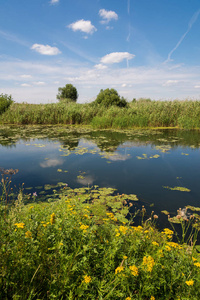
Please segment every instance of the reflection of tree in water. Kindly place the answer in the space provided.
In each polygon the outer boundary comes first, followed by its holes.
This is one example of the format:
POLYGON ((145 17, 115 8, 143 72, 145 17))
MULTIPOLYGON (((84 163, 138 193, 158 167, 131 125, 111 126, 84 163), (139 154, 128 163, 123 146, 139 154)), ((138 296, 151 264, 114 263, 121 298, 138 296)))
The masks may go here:
POLYGON ((30 141, 30 139, 53 139, 58 141, 66 148, 73 150, 78 147, 80 138, 84 138, 95 143, 99 148, 100 150, 105 151, 114 152, 118 147, 126 142, 132 142, 146 144, 152 144, 152 146, 169 145, 173 148, 180 146, 186 146, 196 148, 200 148, 200 132, 197 130, 178 130, 174 129, 154 130, 148 130, 150 129, 142 130, 141 129, 125 130, 124 132, 108 130, 98 130, 85 129, 84 127, 76 128, 78 127, 56 126, 18 126, 0 126, 0 145, 7 147, 13 147, 19 139, 26 141, 30 141))

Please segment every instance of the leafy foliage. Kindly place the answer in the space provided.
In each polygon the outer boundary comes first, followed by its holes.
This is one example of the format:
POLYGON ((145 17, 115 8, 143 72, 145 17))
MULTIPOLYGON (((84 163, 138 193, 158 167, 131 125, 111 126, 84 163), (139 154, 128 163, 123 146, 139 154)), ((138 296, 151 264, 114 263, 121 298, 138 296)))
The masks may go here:
POLYGON ((95 102, 99 104, 103 105, 107 107, 114 105, 118 106, 119 107, 123 107, 127 106, 127 103, 125 99, 124 98, 119 96, 118 92, 114 89, 109 89, 110 88, 103 90, 102 88, 99 94, 98 94, 96 99, 95 102))
MULTIPOLYGON (((0 206, 0 230, 1 234, 0 249, 0 299, 78 299, 82 300, 101 299, 115 300, 126 299, 192 299, 196 300, 200 298, 200 257, 195 247, 194 230, 192 234, 193 240, 188 243, 177 243, 171 240, 176 232, 166 228, 160 233, 155 227, 157 216, 153 214, 145 221, 146 208, 132 214, 129 221, 125 218, 129 212, 130 204, 138 199, 136 195, 116 194, 113 188, 98 188, 98 186, 73 189, 69 188, 65 183, 60 183, 60 190, 46 202, 35 202, 24 205, 27 196, 20 192, 13 205, 6 205, 4 200, 0 206), (141 226, 135 226, 133 218, 139 215, 142 217, 141 226)), ((194 227, 195 233, 200 229, 195 226, 200 224, 196 214, 188 219, 186 211, 179 210, 176 219, 182 223, 184 235, 188 229, 188 224, 194 227)), ((32 201, 36 198, 37 194, 33 192, 32 201)), ((173 219, 169 218, 170 223, 173 227, 173 219)), ((12 175, 14 170, 6 170, 12 175)))
POLYGON ((57 96, 57 99, 62 100, 67 99, 67 102, 70 102, 70 100, 74 102, 76 102, 76 101, 78 97, 78 93, 76 88, 71 84, 66 84, 65 87, 61 88, 61 87, 58 88, 58 92, 59 92, 57 96))
POLYGON ((0 114, 6 111, 9 106, 13 103, 13 100, 11 94, 10 96, 6 94, 0 94, 0 114))

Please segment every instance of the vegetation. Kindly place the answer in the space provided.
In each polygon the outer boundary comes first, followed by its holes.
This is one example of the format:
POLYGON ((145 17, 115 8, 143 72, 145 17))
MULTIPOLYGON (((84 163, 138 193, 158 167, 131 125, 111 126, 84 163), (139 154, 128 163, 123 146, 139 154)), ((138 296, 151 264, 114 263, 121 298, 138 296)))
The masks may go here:
POLYGON ((10 94, 10 96, 6 94, 0 94, 0 115, 8 109, 8 108, 13 102, 12 96, 10 94))
POLYGON ((72 102, 76 102, 76 101, 78 97, 78 93, 76 88, 71 84, 66 84, 65 87, 61 88, 61 87, 58 88, 59 94, 58 92, 57 99, 59 99, 61 101, 65 99, 67 99, 69 103, 71 100, 72 102))
POLYGON ((110 88, 104 90, 102 88, 100 92, 97 96, 95 103, 103 105, 106 107, 109 107, 113 105, 120 107, 126 107, 127 105, 127 104, 126 100, 122 97, 119 96, 117 91, 114 89, 108 89, 110 88))
MULTIPOLYGON (((169 220, 174 230, 166 228, 161 232, 156 229, 155 224, 158 217, 153 212, 149 218, 145 218, 146 212, 145 208, 130 215, 129 209, 137 199, 137 195, 111 194, 115 191, 110 188, 90 188, 70 189, 67 184, 61 183, 62 188, 49 198, 47 202, 37 202, 37 192, 25 196, 22 189, 11 205, 7 200, 11 197, 9 187, 11 176, 15 174, 18 170, 1 170, 3 176, 1 183, 2 190, 0 210, 0 229, 1 235, 0 246, 0 299, 89 299, 127 299, 150 300, 161 299, 192 299, 196 300, 200 298, 200 257, 195 246, 200 220, 199 215, 195 213, 188 218, 187 209, 178 211, 177 216, 169 220), (178 241, 173 240, 176 235, 174 224, 182 227, 182 238, 177 235, 178 241), (142 225, 136 226, 134 222, 135 217, 140 215, 142 225), (33 203, 24 205, 31 196, 33 203)), ((188 207, 188 209, 198 212, 200 208, 188 207)))
POLYGON ((0 123, 5 124, 77 124, 90 125, 95 128, 113 128, 115 129, 153 127, 172 127, 188 129, 200 129, 200 101, 152 101, 149 99, 142 99, 128 103, 126 107, 119 107, 115 105, 110 106, 105 109, 104 105, 99 104, 95 101, 89 104, 68 103, 68 105, 63 101, 51 104, 40 104, 12 103, 4 113, 0 115, 0 123))

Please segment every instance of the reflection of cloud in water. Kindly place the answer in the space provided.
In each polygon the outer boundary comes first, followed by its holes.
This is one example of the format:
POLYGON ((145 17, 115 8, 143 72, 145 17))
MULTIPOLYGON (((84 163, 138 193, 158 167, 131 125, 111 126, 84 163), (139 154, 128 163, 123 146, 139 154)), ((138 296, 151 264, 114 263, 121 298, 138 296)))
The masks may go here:
POLYGON ((85 177, 84 175, 84 179, 77 179, 77 182, 83 185, 89 185, 87 184, 92 185, 95 179, 94 176, 90 175, 86 175, 85 177))
POLYGON ((78 143, 79 147, 81 147, 93 148, 97 147, 96 143, 92 141, 85 138, 81 138, 79 141, 79 145, 78 143))
POLYGON ((63 163, 63 160, 59 159, 48 159, 50 160, 46 160, 45 162, 40 163, 40 166, 43 168, 54 167, 60 165, 64 164, 63 163))
POLYGON ((99 155, 101 155, 101 156, 112 161, 124 161, 128 159, 130 159, 130 155, 129 154, 125 154, 109 153, 104 153, 99 155))

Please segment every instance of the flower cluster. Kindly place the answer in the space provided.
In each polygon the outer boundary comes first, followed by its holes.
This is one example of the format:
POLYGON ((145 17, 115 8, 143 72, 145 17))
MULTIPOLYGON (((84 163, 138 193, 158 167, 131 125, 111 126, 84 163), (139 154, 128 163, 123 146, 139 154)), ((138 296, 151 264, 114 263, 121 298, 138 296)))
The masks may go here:
POLYGON ((151 272, 155 263, 154 259, 150 256, 147 256, 143 257, 143 265, 147 267, 147 271, 150 272, 151 272))
POLYGON ((16 228, 22 228, 23 229, 25 225, 24 223, 15 223, 14 225, 18 227, 16 228))
POLYGON ((134 264, 133 266, 129 266, 129 270, 130 269, 133 276, 138 276, 138 269, 134 264))
POLYGON ((87 284, 91 282, 91 277, 87 275, 85 275, 84 278, 83 282, 87 284))
POLYGON ((122 266, 120 266, 115 269, 115 274, 119 273, 124 270, 124 267, 122 266))

